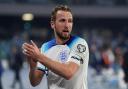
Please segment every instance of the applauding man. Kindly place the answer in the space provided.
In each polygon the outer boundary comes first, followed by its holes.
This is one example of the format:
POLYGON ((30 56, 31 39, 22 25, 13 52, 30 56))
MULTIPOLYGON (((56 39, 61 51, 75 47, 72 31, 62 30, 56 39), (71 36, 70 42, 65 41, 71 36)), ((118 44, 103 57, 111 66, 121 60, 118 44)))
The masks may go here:
POLYGON ((28 63, 30 64, 30 71, 29 75, 30 81, 33 86, 35 86, 39 84, 44 74, 45 75, 46 74, 48 78, 48 85, 49 89, 87 89, 87 74, 89 55, 89 51, 88 46, 85 40, 84 39, 77 36, 72 36, 71 34, 73 23, 73 18, 72 13, 70 8, 64 5, 60 5, 60 6, 55 7, 51 15, 51 27, 54 31, 55 38, 43 44, 40 50, 39 49, 36 44, 32 41, 31 40, 31 44, 25 43, 22 45, 24 56, 25 54, 28 59, 28 63))

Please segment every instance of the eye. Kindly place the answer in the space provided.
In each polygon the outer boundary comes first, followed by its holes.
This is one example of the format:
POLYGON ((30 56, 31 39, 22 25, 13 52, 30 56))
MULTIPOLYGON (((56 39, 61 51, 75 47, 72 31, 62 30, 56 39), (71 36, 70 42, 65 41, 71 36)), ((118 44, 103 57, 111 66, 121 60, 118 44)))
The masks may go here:
POLYGON ((71 19, 69 19, 68 22, 71 23, 74 21, 71 19))
POLYGON ((67 20, 63 19, 58 20, 61 22, 65 22, 67 20))

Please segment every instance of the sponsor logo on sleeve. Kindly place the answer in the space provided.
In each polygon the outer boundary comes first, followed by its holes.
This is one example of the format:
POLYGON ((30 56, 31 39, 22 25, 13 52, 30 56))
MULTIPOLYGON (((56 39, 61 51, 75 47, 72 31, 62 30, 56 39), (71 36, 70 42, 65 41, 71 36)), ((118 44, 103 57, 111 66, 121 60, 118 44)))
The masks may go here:
POLYGON ((79 57, 72 56, 71 58, 75 59, 79 61, 80 61, 81 64, 83 64, 83 59, 81 58, 77 58, 79 57))
POLYGON ((74 56, 70 57, 74 59, 80 60, 80 58, 74 56))
POLYGON ((77 46, 78 52, 82 53, 86 51, 86 49, 85 45, 79 44, 77 46))

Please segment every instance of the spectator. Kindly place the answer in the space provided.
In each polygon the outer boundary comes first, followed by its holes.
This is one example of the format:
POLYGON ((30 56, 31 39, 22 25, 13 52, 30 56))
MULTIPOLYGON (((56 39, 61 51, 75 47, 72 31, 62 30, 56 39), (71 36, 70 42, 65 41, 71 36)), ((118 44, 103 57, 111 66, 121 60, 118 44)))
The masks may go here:
POLYGON ((22 67, 23 61, 23 59, 21 53, 18 48, 14 46, 12 49, 13 54, 12 55, 12 63, 11 61, 12 68, 15 74, 14 80, 12 86, 12 88, 14 88, 17 81, 18 83, 19 81, 20 87, 22 89, 23 86, 22 83, 20 76, 20 71, 22 67))

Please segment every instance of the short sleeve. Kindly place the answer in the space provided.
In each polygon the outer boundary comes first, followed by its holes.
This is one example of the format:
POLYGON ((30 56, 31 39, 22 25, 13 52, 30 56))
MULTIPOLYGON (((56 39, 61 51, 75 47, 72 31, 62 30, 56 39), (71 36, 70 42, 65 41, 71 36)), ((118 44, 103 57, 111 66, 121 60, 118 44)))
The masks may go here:
POLYGON ((76 42, 74 42, 71 48, 71 50, 68 58, 68 62, 73 62, 79 65, 84 63, 86 60, 89 54, 88 46, 85 40, 81 38, 80 37, 77 41, 76 39, 76 42))

